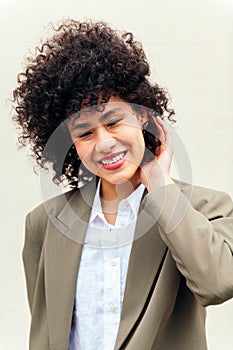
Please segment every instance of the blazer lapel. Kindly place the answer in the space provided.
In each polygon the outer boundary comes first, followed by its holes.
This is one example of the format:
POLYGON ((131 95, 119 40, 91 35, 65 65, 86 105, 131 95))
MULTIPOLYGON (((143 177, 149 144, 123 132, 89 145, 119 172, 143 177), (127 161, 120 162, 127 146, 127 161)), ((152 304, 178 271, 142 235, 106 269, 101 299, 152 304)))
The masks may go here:
POLYGON ((150 291, 157 280, 163 260, 166 254, 167 248, 160 236, 155 224, 150 216, 144 211, 140 209, 140 213, 137 222, 135 233, 135 240, 133 243, 130 257, 127 277, 123 304, 121 318, 115 349, 119 349, 123 346, 134 327, 140 319, 146 306, 150 291))
POLYGON ((56 218, 54 215, 49 217, 46 237, 44 249, 45 249, 45 290, 50 344, 51 348, 62 350, 68 348, 71 322, 72 320, 73 308, 79 264, 80 262, 83 244, 91 210, 91 205, 95 192, 95 183, 90 185, 86 185, 84 190, 80 191, 76 191, 56 218))

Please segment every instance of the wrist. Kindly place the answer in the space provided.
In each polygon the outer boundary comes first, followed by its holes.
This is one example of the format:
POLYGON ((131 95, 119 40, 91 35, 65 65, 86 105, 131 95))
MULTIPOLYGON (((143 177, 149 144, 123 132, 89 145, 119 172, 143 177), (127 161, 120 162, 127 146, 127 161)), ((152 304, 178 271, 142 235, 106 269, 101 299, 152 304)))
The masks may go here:
POLYGON ((167 186, 168 185, 173 184, 175 183, 169 175, 164 177, 158 178, 153 178, 148 180, 147 188, 148 192, 150 192, 161 187, 167 186))

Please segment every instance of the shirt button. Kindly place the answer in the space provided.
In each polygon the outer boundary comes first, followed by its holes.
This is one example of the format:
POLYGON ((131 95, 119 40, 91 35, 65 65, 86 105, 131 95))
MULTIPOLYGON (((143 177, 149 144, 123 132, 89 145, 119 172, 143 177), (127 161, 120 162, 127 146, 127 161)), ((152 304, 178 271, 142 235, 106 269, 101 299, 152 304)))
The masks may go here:
POLYGON ((116 261, 112 261, 111 264, 111 266, 116 266, 116 261))
POLYGON ((127 222, 123 219, 119 221, 119 225, 122 226, 124 226, 126 223, 127 222))
POLYGON ((117 307, 115 306, 113 306, 110 308, 111 312, 115 313, 117 311, 117 307))

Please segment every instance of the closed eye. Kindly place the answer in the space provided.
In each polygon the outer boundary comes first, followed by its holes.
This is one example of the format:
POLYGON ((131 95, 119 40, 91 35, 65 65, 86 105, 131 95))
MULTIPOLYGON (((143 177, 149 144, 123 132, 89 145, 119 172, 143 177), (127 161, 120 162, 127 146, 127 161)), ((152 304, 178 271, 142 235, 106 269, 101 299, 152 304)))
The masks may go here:
POLYGON ((120 118, 112 120, 106 124, 108 125, 106 126, 113 126, 119 123, 123 118, 120 118))
POLYGON ((87 131, 87 132, 81 134, 76 137, 81 138, 83 138, 88 136, 92 134, 92 132, 91 131, 87 131))

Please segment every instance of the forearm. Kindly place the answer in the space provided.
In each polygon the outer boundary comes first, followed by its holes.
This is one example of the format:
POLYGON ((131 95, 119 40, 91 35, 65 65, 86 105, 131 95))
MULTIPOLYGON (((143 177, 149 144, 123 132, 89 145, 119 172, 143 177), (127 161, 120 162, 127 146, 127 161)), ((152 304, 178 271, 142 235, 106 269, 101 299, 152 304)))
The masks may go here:
MULTIPOLYGON (((157 221, 161 237, 170 250, 179 270, 186 279, 189 287, 203 305, 214 304, 222 302, 233 296, 233 258, 232 254, 233 248, 233 218, 225 216, 221 213, 216 217, 212 219, 208 218, 197 210, 193 208, 189 201, 176 185, 168 185, 152 192, 147 195, 146 209, 154 218, 157 221)), ((217 199, 215 203, 209 203, 216 211, 217 199)))

